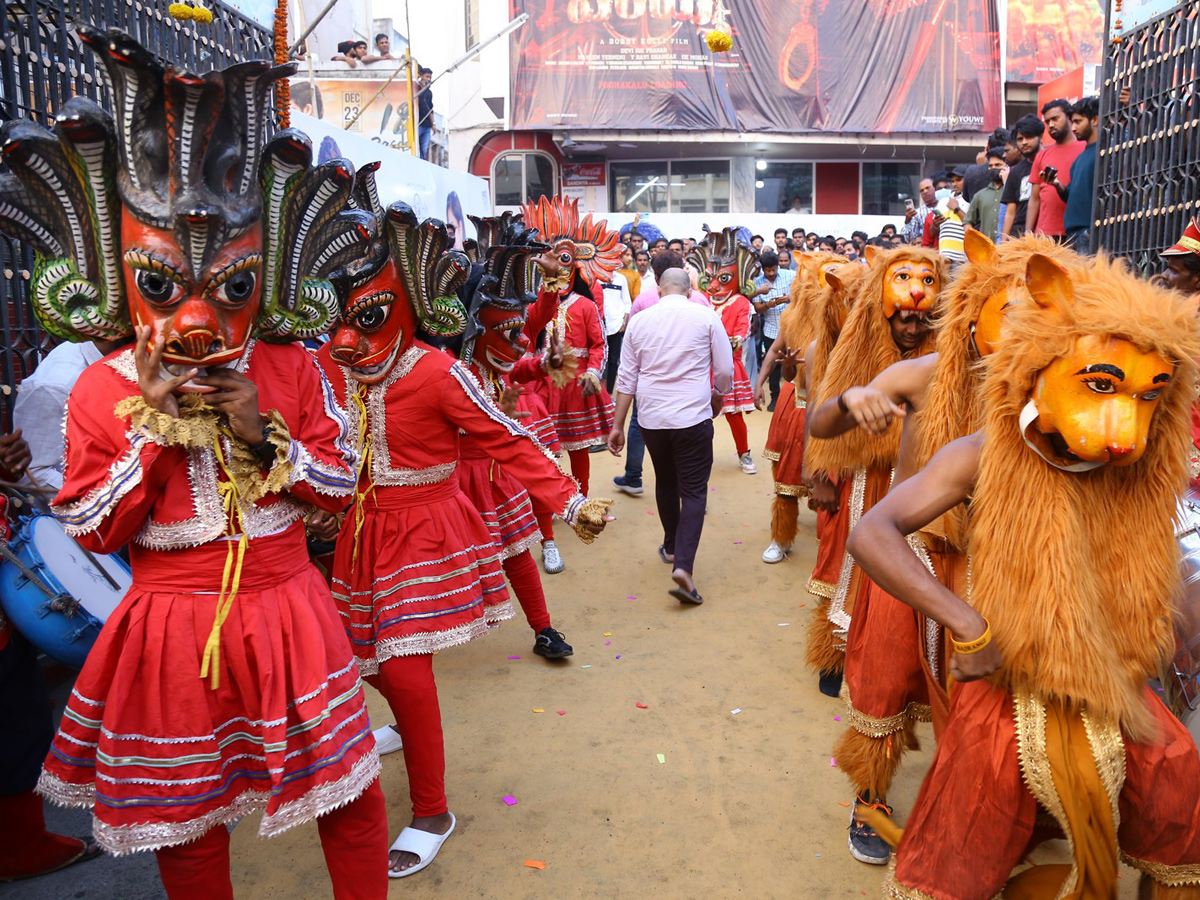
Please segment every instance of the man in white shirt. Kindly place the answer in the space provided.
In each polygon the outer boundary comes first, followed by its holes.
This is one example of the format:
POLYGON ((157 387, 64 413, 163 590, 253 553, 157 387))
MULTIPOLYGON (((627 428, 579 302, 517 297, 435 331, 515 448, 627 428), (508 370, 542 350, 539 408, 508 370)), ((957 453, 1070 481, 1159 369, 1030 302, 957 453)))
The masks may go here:
POLYGON ((732 389, 733 361, 729 340, 719 318, 709 309, 687 300, 690 282, 683 268, 665 270, 659 278, 660 301, 630 320, 625 336, 618 379, 613 429, 608 440, 609 451, 618 456, 625 445, 624 427, 633 399, 637 398, 639 427, 654 465, 656 503, 664 534, 659 556, 673 567, 672 578, 677 586, 669 592, 682 603, 698 604, 704 601, 696 590, 692 574, 704 520, 713 455, 713 418, 720 409, 720 398, 732 389))
POLYGON ((89 342, 74 343, 66 342, 52 349, 31 375, 25 378, 19 386, 13 412, 15 427, 20 429, 29 446, 32 457, 24 484, 29 487, 42 486, 47 492, 45 499, 50 500, 62 487, 64 460, 64 423, 68 395, 85 368, 116 347, 117 343, 99 346, 89 342))
POLYGON ((603 311, 608 347, 606 378, 606 385, 610 395, 614 389, 620 358, 623 336, 632 307, 632 299, 629 292, 628 281, 625 275, 618 271, 613 271, 606 281, 601 281, 604 298, 603 311))

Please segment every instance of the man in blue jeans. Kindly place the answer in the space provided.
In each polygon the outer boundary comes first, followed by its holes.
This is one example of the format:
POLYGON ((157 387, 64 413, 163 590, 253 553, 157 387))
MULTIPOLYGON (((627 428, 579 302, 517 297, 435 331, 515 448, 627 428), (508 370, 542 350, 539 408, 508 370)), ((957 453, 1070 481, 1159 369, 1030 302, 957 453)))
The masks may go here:
POLYGON ((418 99, 418 137, 420 153, 420 157, 426 161, 429 157, 429 146, 433 128, 433 99, 431 89, 432 69, 425 67, 419 67, 418 74, 417 88, 420 92, 418 99))

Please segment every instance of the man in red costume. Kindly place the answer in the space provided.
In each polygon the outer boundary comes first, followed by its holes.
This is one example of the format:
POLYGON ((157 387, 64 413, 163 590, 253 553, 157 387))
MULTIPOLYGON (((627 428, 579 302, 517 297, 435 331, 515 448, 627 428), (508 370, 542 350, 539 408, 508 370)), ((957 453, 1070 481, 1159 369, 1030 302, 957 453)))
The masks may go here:
POLYGON ((613 421, 613 401, 602 384, 607 358, 607 342, 597 297, 603 296, 598 284, 620 265, 620 247, 617 233, 607 229, 605 220, 593 222, 590 214, 580 218, 577 200, 542 197, 537 204, 528 204, 524 210, 525 223, 539 232, 541 239, 552 246, 543 259, 543 295, 555 304, 551 311, 540 301, 538 314, 530 317, 531 328, 541 329, 547 315, 555 338, 563 343, 565 351, 578 359, 577 376, 563 387, 551 381, 549 386, 550 408, 561 445, 568 453, 571 470, 585 495, 588 491, 590 470, 589 449, 605 444, 613 421))
POLYGON ((525 473, 527 488, 589 542, 604 528, 609 501, 587 500, 535 437, 503 413, 463 364, 416 338, 418 329, 437 337, 453 337, 466 329, 466 314, 454 293, 466 279, 470 260, 450 246, 444 225, 432 219, 419 223, 409 206, 399 202, 372 218, 370 249, 335 282, 343 307, 335 332, 317 355, 347 416, 362 459, 354 508, 345 516, 333 565, 334 595, 361 672, 387 699, 402 739, 414 817, 391 847, 389 876, 404 878, 428 866, 456 825, 445 795, 441 717, 432 663, 434 653, 484 635, 492 624, 513 615, 504 580, 501 546, 459 484, 460 432, 507 469, 525 473))
POLYGON ((755 474, 757 470, 751 455, 744 416, 755 409, 754 396, 742 357, 742 348, 750 333, 751 304, 745 295, 755 289, 753 278, 758 268, 757 256, 749 246, 738 242, 736 228, 726 228, 721 232, 709 232, 704 242, 694 246, 687 261, 700 272, 699 289, 708 295, 713 308, 719 315, 733 351, 734 373, 732 390, 722 398, 721 414, 726 418, 733 436, 739 464, 745 474, 755 474))
POLYGON ((359 676, 325 584, 307 558, 302 518, 314 507, 337 511, 354 489, 355 454, 328 384, 310 355, 292 339, 321 333, 337 312, 328 276, 363 244, 363 215, 344 211, 353 173, 344 160, 313 167, 311 147, 299 132, 284 131, 264 146, 269 86, 292 69, 252 61, 201 77, 163 65, 125 34, 80 28, 80 35, 104 62, 117 119, 82 97, 71 100, 57 119, 55 136, 27 122, 9 123, 3 133, 4 160, 13 174, 0 179, 0 229, 30 242, 39 255, 31 291, 44 326, 61 337, 114 340, 136 332, 137 348, 119 350, 86 369, 68 400, 65 481, 53 507, 57 517, 85 548, 106 554, 129 544, 134 586, 108 620, 77 681, 39 783, 39 791, 59 803, 94 807, 96 839, 111 854, 155 849, 167 894, 174 898, 231 898, 228 823, 263 809, 259 834, 267 837, 316 818, 336 898, 383 898, 386 894, 386 825, 379 769, 359 676))

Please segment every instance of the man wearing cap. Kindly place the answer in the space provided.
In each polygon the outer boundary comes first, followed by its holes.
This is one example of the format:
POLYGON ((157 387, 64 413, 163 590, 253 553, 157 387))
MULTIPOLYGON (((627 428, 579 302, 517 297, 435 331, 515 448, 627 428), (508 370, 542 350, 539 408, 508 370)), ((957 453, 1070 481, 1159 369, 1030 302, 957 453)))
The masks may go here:
POLYGON ((1193 218, 1177 242, 1160 254, 1165 264, 1161 276, 1166 286, 1171 289, 1187 295, 1200 295, 1200 219, 1193 218))
POLYGON ((937 191, 938 201, 933 211, 936 240, 939 253, 953 271, 966 262, 964 247, 964 222, 967 205, 962 196, 962 191, 967 167, 959 165, 951 173, 952 188, 949 193, 937 191))

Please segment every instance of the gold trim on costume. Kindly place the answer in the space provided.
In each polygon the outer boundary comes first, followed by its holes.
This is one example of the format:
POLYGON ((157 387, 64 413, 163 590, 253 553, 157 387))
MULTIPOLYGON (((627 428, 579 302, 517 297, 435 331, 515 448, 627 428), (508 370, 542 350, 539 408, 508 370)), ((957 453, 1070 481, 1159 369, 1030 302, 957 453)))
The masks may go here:
POLYGON ((806 589, 809 593, 819 598, 826 600, 831 600, 836 592, 836 586, 832 584, 810 577, 806 589))
POLYGON ((1119 798, 1126 776, 1126 761, 1124 741, 1118 727, 1111 723, 1096 723, 1085 710, 1081 715, 1098 773, 1110 800, 1114 823, 1114 832, 1120 827, 1119 798))
POLYGON ((886 738, 902 730, 910 719, 919 722, 931 721, 931 707, 927 704, 909 702, 902 712, 883 718, 873 717, 856 709, 853 704, 847 682, 843 681, 839 697, 846 705, 846 718, 849 725, 865 736, 876 739, 886 738))
MULTIPOLYGON (((853 556, 846 550, 844 554, 835 593, 831 599, 828 615, 830 620, 843 637, 848 633, 852 615, 846 612, 845 608, 855 563, 853 556)), ((863 510, 867 472, 867 468, 859 468, 854 471, 849 501, 849 524, 847 532, 847 540, 861 517, 863 510)))
POLYGON ((1135 858, 1122 851, 1120 855, 1122 861, 1128 865, 1150 876, 1153 880, 1166 886, 1177 887, 1200 885, 1200 864, 1169 865, 1152 861, 1135 858))

